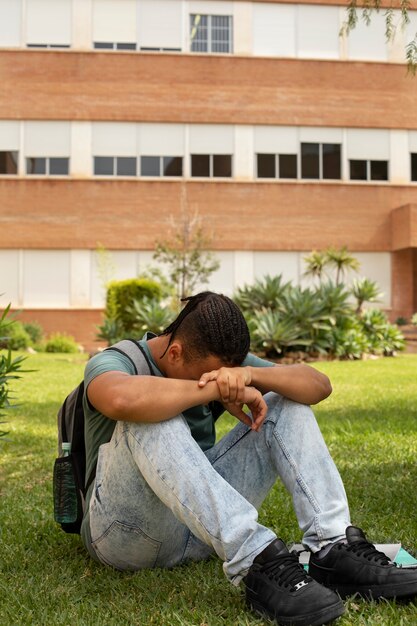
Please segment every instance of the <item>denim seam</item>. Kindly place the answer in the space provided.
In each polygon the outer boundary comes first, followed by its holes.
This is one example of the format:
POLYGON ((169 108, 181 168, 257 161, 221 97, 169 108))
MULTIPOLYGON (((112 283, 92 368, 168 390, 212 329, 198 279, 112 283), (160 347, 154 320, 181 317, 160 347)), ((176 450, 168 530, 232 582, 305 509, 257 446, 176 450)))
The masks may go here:
MULTIPOLYGON (((296 476, 296 481, 299 485, 305 494, 311 505, 317 514, 321 512, 318 504, 313 495, 309 489, 302 476, 297 470, 296 466, 280 435, 274 430, 273 434, 277 440, 288 462, 291 466, 296 476)), ((315 516, 315 521, 316 523, 317 516, 315 516)))
POLYGON ((251 430, 248 426, 248 430, 247 430, 241 435, 232 441, 228 447, 222 450, 221 454, 220 454, 213 459, 209 460, 212 465, 220 459, 230 450, 236 445, 247 435, 251 432, 251 430))

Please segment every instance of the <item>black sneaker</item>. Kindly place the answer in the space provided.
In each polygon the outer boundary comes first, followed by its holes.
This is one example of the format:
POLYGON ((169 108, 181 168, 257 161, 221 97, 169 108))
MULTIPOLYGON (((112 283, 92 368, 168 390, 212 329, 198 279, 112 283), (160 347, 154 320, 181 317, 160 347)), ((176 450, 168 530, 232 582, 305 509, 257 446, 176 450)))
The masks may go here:
POLYGON ((347 543, 336 543, 323 558, 319 558, 315 555, 310 555, 309 573, 316 581, 338 592, 342 598, 356 594, 368 599, 409 597, 417 594, 417 569, 403 569, 390 561, 386 555, 378 550, 369 542, 361 529, 350 526, 346 530, 347 543))
POLYGON ((275 620, 281 625, 312 626, 318 626, 326 624, 344 613, 344 606, 337 594, 314 581, 299 563, 298 556, 294 553, 290 553, 285 545, 280 539, 276 539, 256 557, 244 581, 246 588, 246 602, 250 608, 259 613, 275 620))

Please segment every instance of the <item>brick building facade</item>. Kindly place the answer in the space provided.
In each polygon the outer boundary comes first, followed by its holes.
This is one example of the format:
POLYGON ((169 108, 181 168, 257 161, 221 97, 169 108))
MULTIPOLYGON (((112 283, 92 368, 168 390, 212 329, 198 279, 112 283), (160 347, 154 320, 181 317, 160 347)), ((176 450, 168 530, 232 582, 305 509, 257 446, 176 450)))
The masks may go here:
POLYGON ((417 80, 406 73, 403 47, 417 29, 417 12, 411 10, 408 31, 398 30, 395 41, 386 45, 380 17, 375 17, 369 30, 361 26, 347 38, 339 37, 345 7, 332 2, 266 2, 174 0, 0 0, 0 283, 0 307, 10 301, 26 320, 37 320, 48 330, 66 330, 91 347, 103 305, 103 289, 98 274, 96 248, 100 244, 112 254, 115 278, 131 277, 151 262, 154 245, 173 217, 180 218, 183 193, 191 210, 198 210, 213 234, 213 246, 222 264, 210 287, 227 292, 262 275, 282 273, 286 279, 303 282, 303 257, 313 249, 345 245, 361 260, 361 273, 378 281, 384 294, 383 306, 393 317, 411 315, 417 308, 417 80))

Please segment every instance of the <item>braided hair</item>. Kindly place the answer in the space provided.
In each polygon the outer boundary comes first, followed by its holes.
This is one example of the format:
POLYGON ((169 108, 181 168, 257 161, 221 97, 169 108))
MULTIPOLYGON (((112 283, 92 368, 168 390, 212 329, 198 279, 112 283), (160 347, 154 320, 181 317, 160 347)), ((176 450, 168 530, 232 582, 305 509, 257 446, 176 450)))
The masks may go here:
POLYGON ((184 355, 187 360, 193 360, 213 355, 218 357, 230 366, 241 365, 249 350, 250 339, 248 327, 242 313, 236 304, 229 298, 221 294, 205 291, 190 297, 181 299, 187 303, 176 319, 162 332, 161 336, 170 335, 168 347, 176 337, 183 340, 184 355))

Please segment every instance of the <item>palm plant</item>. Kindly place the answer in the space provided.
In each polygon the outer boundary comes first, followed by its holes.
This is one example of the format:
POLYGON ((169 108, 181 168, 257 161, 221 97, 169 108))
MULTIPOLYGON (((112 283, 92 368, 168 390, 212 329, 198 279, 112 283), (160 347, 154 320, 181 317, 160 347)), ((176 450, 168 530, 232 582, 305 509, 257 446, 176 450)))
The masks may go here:
POLYGON ((359 315, 363 312, 363 304, 366 302, 379 302, 383 294, 379 290, 379 288, 376 282, 365 277, 363 278, 355 279, 352 284, 350 291, 357 301, 356 313, 359 315))
POLYGON ((360 267, 359 261, 352 255, 348 251, 347 247, 345 246, 340 249, 333 248, 329 248, 326 252, 327 263, 336 269, 336 284, 338 285, 345 276, 349 270, 357 272, 360 267))
POLYGON ((325 269, 329 262, 326 252, 313 250, 310 254, 303 258, 306 265, 306 269, 303 276, 309 276, 313 278, 317 278, 321 284, 321 282, 325 273, 325 269))

